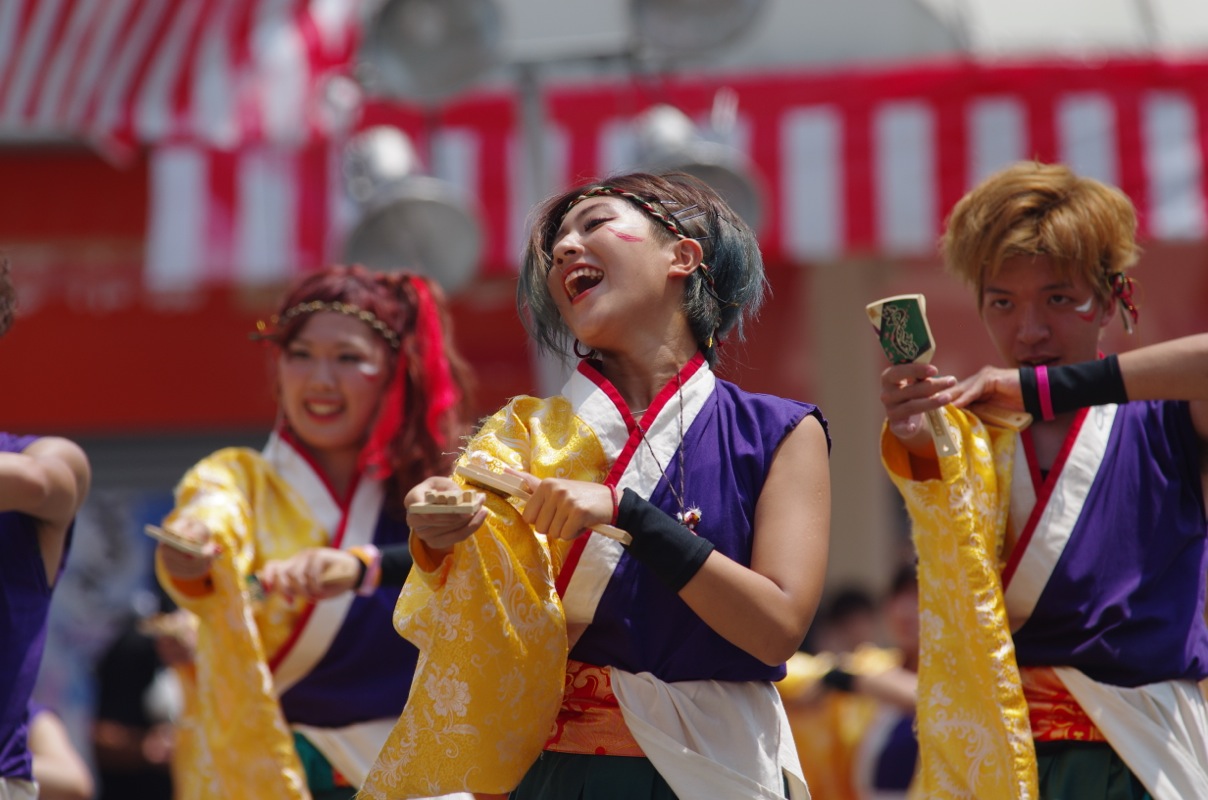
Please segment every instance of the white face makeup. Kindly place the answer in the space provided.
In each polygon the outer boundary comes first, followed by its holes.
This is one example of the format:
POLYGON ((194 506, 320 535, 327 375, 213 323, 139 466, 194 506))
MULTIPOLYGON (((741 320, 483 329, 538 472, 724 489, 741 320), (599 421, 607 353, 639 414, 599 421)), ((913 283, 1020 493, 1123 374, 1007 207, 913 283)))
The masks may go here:
POLYGON ((367 377, 375 378, 381 375, 384 370, 384 365, 367 361, 358 364, 358 368, 361 373, 367 377))

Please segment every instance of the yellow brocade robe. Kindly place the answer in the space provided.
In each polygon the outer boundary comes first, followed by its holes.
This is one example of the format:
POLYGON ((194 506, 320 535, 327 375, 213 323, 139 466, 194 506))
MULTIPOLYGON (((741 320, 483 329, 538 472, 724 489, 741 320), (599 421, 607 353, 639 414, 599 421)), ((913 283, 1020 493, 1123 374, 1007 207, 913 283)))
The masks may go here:
POLYGON ((212 591, 196 598, 180 592, 159 564, 158 578, 177 604, 200 618, 194 670, 181 670, 187 696, 186 714, 177 727, 187 747, 177 752, 174 768, 176 800, 228 800, 232 798, 310 798, 304 774, 288 727, 274 693, 268 661, 288 639, 305 604, 286 601, 278 594, 259 601, 250 593, 247 579, 269 559, 286 557, 304 548, 329 544, 329 534, 314 521, 305 502, 257 452, 233 447, 204 459, 187 474, 177 489, 177 504, 166 524, 183 515, 205 522, 222 549, 211 570, 212 591))
MULTIPOLYGON (((415 564, 396 607, 395 623, 399 633, 418 647, 420 653, 409 701, 358 796, 382 800, 423 797, 460 791, 502 794, 514 788, 543 749, 562 701, 568 645, 566 622, 555 581, 571 541, 549 542, 523 521, 515 507, 501 497, 487 493, 488 522, 436 565, 416 539, 411 540, 415 564)), ((481 453, 542 478, 553 477, 602 482, 610 468, 596 435, 574 414, 566 398, 517 397, 488 420, 466 448, 466 453, 481 453)))
POLYGON ((886 428, 882 435, 882 462, 907 504, 918 561, 920 617, 920 658, 917 721, 920 763, 913 796, 936 800, 971 798, 978 800, 1033 800, 1039 796, 1035 751, 1003 596, 1000 574, 1009 504, 1011 468, 1016 442, 1014 431, 986 426, 973 415, 949 406, 943 412, 958 445, 956 454, 939 459, 940 479, 922 480, 914 477, 909 454, 886 428))

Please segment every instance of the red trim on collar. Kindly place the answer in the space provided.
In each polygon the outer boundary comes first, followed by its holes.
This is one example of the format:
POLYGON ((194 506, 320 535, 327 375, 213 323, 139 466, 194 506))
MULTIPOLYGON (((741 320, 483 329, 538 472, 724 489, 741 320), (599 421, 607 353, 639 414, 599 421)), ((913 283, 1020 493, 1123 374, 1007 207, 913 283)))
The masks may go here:
POLYGON ((1085 408, 1078 410, 1047 476, 1042 482, 1040 476, 1040 471, 1030 430, 1025 429, 1021 434, 1030 474, 1036 491, 1036 502, 1002 573, 1002 585, 1005 592, 1014 575, 1031 540, 1076 441, 1089 409, 1085 408))
MULTIPOLYGON (((300 443, 295 434, 284 426, 278 432, 280 438, 305 461, 319 478, 340 510, 340 519, 336 529, 333 533, 330 546, 336 549, 340 548, 346 531, 351 509, 351 503, 361 480, 362 474, 359 470, 351 481, 347 495, 343 500, 339 499, 327 476, 312 456, 300 443)), ((287 639, 268 662, 269 671, 274 673, 286 658, 300 639, 315 609, 313 601, 299 616, 287 639)))
POLYGON ((352 480, 346 497, 341 498, 335 490, 329 478, 310 452, 302 443, 295 433, 284 424, 277 429, 278 436, 309 465, 345 517, 350 503, 363 472, 359 468, 352 480))
MULTIPOLYGON (((641 443, 644 433, 616 388, 592 363, 585 359, 579 362, 578 371, 592 382, 612 400, 620 414, 628 432, 627 440, 604 481, 606 486, 616 486, 641 443)), ((704 355, 698 351, 670 381, 661 389, 645 412, 652 419, 657 418, 662 409, 705 363, 704 355)), ((588 540, 590 534, 578 536, 567 554, 555 583, 555 587, 560 597, 564 596, 588 540)))

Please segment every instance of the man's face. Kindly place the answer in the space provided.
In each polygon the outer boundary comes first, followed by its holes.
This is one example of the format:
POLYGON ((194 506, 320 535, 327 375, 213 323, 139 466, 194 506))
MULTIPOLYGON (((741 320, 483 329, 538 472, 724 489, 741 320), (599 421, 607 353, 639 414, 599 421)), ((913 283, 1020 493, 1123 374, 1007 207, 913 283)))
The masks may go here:
POLYGON ((1005 260, 996 276, 985 283, 981 300, 981 313, 990 336, 1003 359, 1011 367, 1076 363, 1095 359, 1098 355, 1100 334, 1114 312, 1114 304, 1103 307, 1082 275, 1064 279, 1048 256, 1015 256, 1005 260))

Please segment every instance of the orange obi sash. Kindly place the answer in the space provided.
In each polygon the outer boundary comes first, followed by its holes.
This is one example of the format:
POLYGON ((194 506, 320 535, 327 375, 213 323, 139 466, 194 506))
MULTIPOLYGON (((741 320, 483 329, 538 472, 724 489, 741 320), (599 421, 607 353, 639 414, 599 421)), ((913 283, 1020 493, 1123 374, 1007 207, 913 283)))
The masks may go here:
POLYGON ((568 659, 567 664, 563 700, 552 731, 545 745, 546 750, 566 753, 641 757, 645 755, 627 727, 612 688, 609 667, 592 665, 568 659))
POLYGON ((1034 741, 1076 741, 1103 742, 1107 740, 1067 689, 1054 670, 1048 667, 1020 667, 1022 686, 1029 710, 1029 717, 1034 741))

